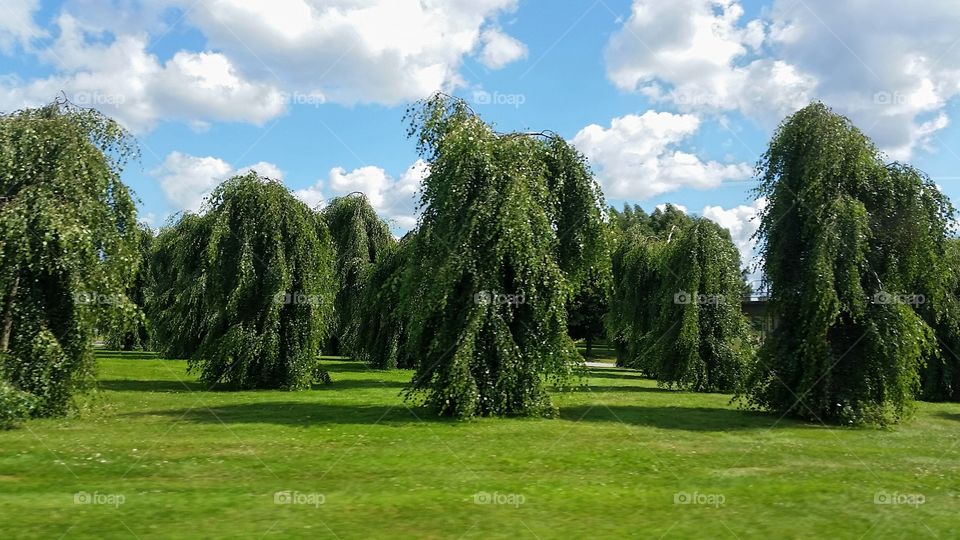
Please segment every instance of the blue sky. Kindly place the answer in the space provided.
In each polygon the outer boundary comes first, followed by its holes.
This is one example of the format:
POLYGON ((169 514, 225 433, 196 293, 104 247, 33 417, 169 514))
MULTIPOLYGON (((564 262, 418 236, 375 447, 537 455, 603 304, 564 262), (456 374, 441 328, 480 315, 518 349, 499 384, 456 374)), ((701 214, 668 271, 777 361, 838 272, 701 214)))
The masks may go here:
POLYGON ((250 167, 279 179, 312 205, 347 191, 364 190, 398 234, 414 224, 415 187, 425 172, 404 132, 403 113, 409 103, 439 89, 462 97, 500 130, 551 129, 572 141, 588 156, 610 203, 637 202, 649 209, 668 201, 727 225, 745 254, 759 203, 752 197, 752 168, 779 120, 815 98, 848 115, 894 159, 907 160, 929 173, 950 197, 957 199, 960 158, 956 95, 960 93, 960 4, 944 0, 927 2, 922 13, 894 0, 825 3, 812 1, 656 0, 245 0, 80 0, 61 2, 6 0, 0 9, 0 111, 44 104, 62 91, 75 102, 95 106, 126 124, 140 139, 144 158, 124 175, 140 198, 142 217, 156 227, 178 211, 199 209, 204 193, 227 177, 250 167))

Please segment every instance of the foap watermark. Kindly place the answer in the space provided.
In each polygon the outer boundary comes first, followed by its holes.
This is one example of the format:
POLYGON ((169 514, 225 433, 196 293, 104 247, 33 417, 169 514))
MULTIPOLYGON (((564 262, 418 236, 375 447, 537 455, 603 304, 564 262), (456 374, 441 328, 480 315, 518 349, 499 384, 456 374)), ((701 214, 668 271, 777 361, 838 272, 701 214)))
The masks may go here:
POLYGON ((302 505, 318 507, 325 504, 325 495, 321 493, 311 492, 302 492, 294 490, 286 490, 284 491, 278 491, 274 493, 274 504, 281 505, 302 505))
POLYGON ((926 502, 925 495, 918 493, 908 493, 890 492, 882 490, 874 493, 874 504, 883 505, 901 505, 918 507, 926 502))
POLYGON ((477 292, 474 296, 474 303, 484 305, 507 305, 516 306, 525 304, 525 295, 523 292, 511 294, 495 291, 484 291, 477 292))
POLYGON ((125 495, 117 493, 108 493, 79 491, 74 494, 74 504, 112 506, 116 508, 125 503, 125 495))
POLYGON ((925 296, 922 294, 906 294, 894 293, 883 291, 881 291, 874 294, 871 300, 873 304, 901 304, 913 306, 917 306, 925 303, 925 296))
POLYGON ((302 305, 319 306, 324 303, 323 297, 316 295, 309 295, 299 292, 295 293, 278 293, 274 295, 274 302, 279 304, 288 305, 302 305))
POLYGON ((679 491, 673 494, 673 502, 677 505, 701 505, 718 507, 725 504, 725 495, 717 493, 707 493, 679 491))
POLYGON ((702 305, 718 305, 724 302, 724 299, 723 295, 715 294, 704 294, 692 293, 685 291, 680 291, 674 294, 673 299, 674 304, 685 305, 693 304, 702 305))
POLYGON ((76 104, 86 106, 116 106, 123 105, 126 100, 125 94, 103 93, 96 91, 94 92, 77 92, 74 96, 74 100, 76 104))
POLYGON ((706 92, 696 92, 672 90, 669 94, 670 99, 678 105, 695 106, 706 106, 717 107, 724 103, 724 99, 718 94, 706 92))
POLYGON ((509 105, 518 108, 527 102, 524 94, 514 94, 502 93, 495 91, 493 93, 483 90, 478 90, 473 92, 473 102, 478 105, 509 105))
POLYGON ((308 106, 319 107, 327 102, 324 95, 317 93, 285 92, 281 92, 275 96, 278 103, 285 106, 308 106))
POLYGON ((90 291, 81 291, 73 293, 74 303, 82 305, 114 305, 122 303, 125 297, 121 294, 113 293, 107 294, 90 291))
POLYGON ((474 504, 481 505, 502 505, 518 507, 525 503, 525 495, 514 493, 505 493, 480 491, 473 495, 474 504))
POLYGON ((913 98, 909 95, 898 91, 888 92, 890 91, 878 91, 873 96, 873 103, 877 105, 904 106, 910 104, 913 98))

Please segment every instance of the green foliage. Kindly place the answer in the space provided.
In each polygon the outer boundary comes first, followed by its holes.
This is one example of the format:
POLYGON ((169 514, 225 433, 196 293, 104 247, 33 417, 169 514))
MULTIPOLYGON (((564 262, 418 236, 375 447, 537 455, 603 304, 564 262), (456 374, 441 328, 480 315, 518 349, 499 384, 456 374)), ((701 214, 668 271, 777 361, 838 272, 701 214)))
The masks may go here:
POLYGON ((27 109, 0 117, 0 255, 0 295, 2 302, 0 349, 5 353, 0 364, 0 374, 16 388, 36 396, 32 414, 41 416, 66 414, 74 392, 88 384, 93 369, 91 349, 93 330, 108 321, 123 322, 136 317, 137 307, 124 295, 138 269, 136 212, 134 201, 119 176, 125 162, 138 156, 132 137, 115 122, 92 110, 78 108, 64 101, 38 109, 27 109))
POLYGON ((748 322, 742 312, 740 304, 743 291, 739 252, 725 229, 705 218, 698 218, 682 231, 674 232, 672 241, 666 246, 662 261, 659 309, 644 343, 649 345, 643 354, 661 384, 695 391, 732 392, 742 389, 749 363, 753 355, 748 322))
POLYGON ((650 333, 660 311, 663 280, 662 260, 665 255, 664 247, 672 236, 692 225, 692 219, 672 204, 668 204, 661 208, 657 208, 652 215, 647 215, 637 204, 632 208, 626 205, 622 213, 610 208, 610 229, 614 247, 611 257, 611 286, 609 294, 609 309, 604 321, 608 338, 616 348, 618 365, 632 367, 643 370, 648 376, 656 377, 655 365, 644 359, 647 349, 654 344, 649 338, 657 339, 650 333))
POLYGON ((177 224, 163 231, 155 243, 153 265, 157 283, 149 308, 159 342, 166 345, 165 354, 190 358, 191 369, 200 371, 202 381, 209 384, 224 383, 237 388, 267 388, 300 389, 327 377, 318 366, 320 345, 328 329, 332 311, 334 254, 327 229, 320 217, 292 195, 281 183, 249 174, 228 179, 211 194, 205 216, 184 215, 177 224))
POLYGON ((759 195, 768 198, 758 231, 771 298, 770 310, 780 323, 763 345, 750 394, 751 404, 815 420, 850 423, 894 423, 908 413, 912 398, 918 389, 918 370, 924 358, 933 352, 933 333, 909 302, 895 300, 917 294, 916 286, 931 286, 931 294, 940 294, 927 274, 936 258, 946 225, 945 218, 951 211, 934 186, 912 170, 898 165, 885 167, 875 146, 845 118, 837 115, 817 102, 792 115, 780 126, 758 166, 760 180, 759 195))
POLYGON ((592 346, 595 340, 604 335, 604 319, 609 308, 608 293, 610 278, 608 265, 602 265, 605 271, 597 270, 592 271, 588 274, 585 282, 567 304, 567 326, 568 334, 574 339, 584 339, 586 348, 585 353, 586 358, 592 357, 592 346))
POLYGON ((414 234, 410 233, 402 239, 397 248, 384 254, 371 272, 357 310, 358 326, 355 354, 360 359, 379 369, 410 368, 415 367, 418 355, 409 353, 405 346, 407 335, 406 326, 408 306, 404 304, 402 296, 403 285, 414 238, 414 234))
POLYGON ((740 302, 743 290, 739 254, 727 230, 704 218, 690 218, 669 205, 665 210, 657 210, 648 222, 635 224, 627 233, 612 258, 614 281, 611 294, 611 308, 606 321, 609 333, 621 344, 617 363, 641 370, 664 385, 695 391, 729 392, 741 389, 753 351, 748 324, 741 311, 740 302))
POLYGON ((17 426, 20 422, 28 418, 33 407, 34 407, 36 398, 31 394, 17 389, 4 380, 0 380, 0 430, 10 429, 17 426))
POLYGON ((335 276, 338 288, 334 302, 334 315, 333 336, 336 340, 336 353, 347 356, 355 354, 357 346, 357 334, 361 320, 356 312, 361 309, 364 292, 371 271, 378 261, 395 249, 396 243, 387 225, 376 213, 363 193, 334 198, 321 214, 330 232, 336 252, 335 276))
POLYGON ((416 136, 420 153, 430 164, 430 173, 423 183, 421 223, 411 250, 404 296, 409 315, 407 349, 420 357, 410 394, 424 395, 426 403, 441 415, 468 417, 478 415, 549 415, 554 411, 543 378, 560 384, 568 380, 579 357, 567 332, 565 303, 605 249, 603 242, 600 193, 581 156, 556 135, 498 134, 471 112, 464 102, 437 95, 409 111, 410 135, 416 136))
POLYGON ((128 317, 118 320, 113 320, 102 322, 100 328, 105 334, 107 347, 114 350, 148 350, 150 346, 150 332, 148 322, 144 311, 147 301, 146 296, 151 288, 152 275, 150 266, 151 250, 154 239, 154 233, 150 227, 141 223, 138 227, 137 237, 139 261, 132 285, 126 291, 127 298, 138 307, 133 317, 128 317))

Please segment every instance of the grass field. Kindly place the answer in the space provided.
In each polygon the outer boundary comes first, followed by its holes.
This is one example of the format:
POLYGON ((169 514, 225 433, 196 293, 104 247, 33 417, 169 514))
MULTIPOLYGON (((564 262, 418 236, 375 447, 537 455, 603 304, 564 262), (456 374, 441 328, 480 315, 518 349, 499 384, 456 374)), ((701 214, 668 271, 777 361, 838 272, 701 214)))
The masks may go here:
POLYGON ((573 538, 585 537, 718 538, 960 538, 960 405, 920 404, 914 419, 892 430, 828 428, 737 409, 728 396, 667 392, 630 371, 596 367, 583 390, 556 396, 561 413, 558 419, 486 419, 462 422, 431 420, 423 410, 407 408, 399 394, 410 372, 372 372, 353 362, 328 361, 335 383, 302 393, 206 391, 185 372, 185 362, 106 354, 100 360, 100 391, 81 415, 67 419, 33 421, 18 430, 0 433, 0 538, 573 538))

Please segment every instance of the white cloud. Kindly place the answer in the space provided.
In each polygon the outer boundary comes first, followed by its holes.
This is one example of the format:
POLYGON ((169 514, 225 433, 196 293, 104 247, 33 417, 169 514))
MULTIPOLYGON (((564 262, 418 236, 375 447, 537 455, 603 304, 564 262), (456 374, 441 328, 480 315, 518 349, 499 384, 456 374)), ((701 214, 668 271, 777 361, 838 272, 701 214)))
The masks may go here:
POLYGON ((608 77, 621 89, 639 92, 658 102, 670 103, 683 112, 719 112, 737 110, 769 129, 786 115, 817 98, 850 117, 894 159, 907 159, 919 148, 927 147, 949 123, 945 110, 947 102, 960 93, 960 49, 956 49, 956 29, 960 24, 960 4, 950 0, 925 2, 923 9, 898 0, 835 2, 813 4, 791 0, 775 0, 760 19, 742 21, 743 9, 737 0, 680 0, 673 2, 634 0, 631 17, 609 40, 606 55, 608 77))
POLYGON ((178 211, 200 212, 205 199, 215 187, 228 178, 254 170, 262 176, 281 181, 283 180, 283 174, 277 166, 267 162, 260 162, 249 166, 236 169, 223 160, 212 156, 200 157, 172 151, 165 159, 162 165, 150 173, 159 179, 161 188, 171 205, 178 211))
POLYGON ((589 158, 607 197, 615 199, 630 199, 641 200, 684 187, 703 189, 718 187, 723 181, 750 177, 753 168, 746 164, 724 164, 714 161, 705 162, 693 154, 677 150, 675 146, 697 132, 700 122, 695 115, 648 111, 642 115, 629 115, 613 119, 609 129, 595 124, 585 127, 574 137, 573 144, 589 158))
POLYGON ((741 255, 741 263, 745 266, 751 266, 755 253, 756 244, 751 238, 759 226, 758 213, 766 206, 766 199, 760 198, 750 205, 741 205, 727 209, 720 206, 706 206, 701 214, 705 217, 715 222, 728 230, 741 255))
MULTIPOLYGON (((442 89, 448 90, 460 83, 459 69, 464 56, 473 53, 481 42, 481 29, 500 13, 515 9, 516 0, 250 0, 242 2, 230 0, 210 0, 189 11, 188 18, 207 38, 214 49, 222 51, 247 72, 268 80, 279 80, 287 90, 323 95, 327 101, 344 104, 365 103, 395 104, 418 99, 442 89)), ((512 38, 504 35, 491 52, 497 61, 505 61, 503 43, 512 38)))
POLYGON ((428 171, 428 165, 422 160, 418 160, 397 179, 392 178, 383 168, 372 166, 366 166, 349 171, 337 166, 331 170, 327 179, 318 181, 314 185, 294 191, 295 195, 312 207, 321 206, 331 198, 355 192, 361 192, 365 194, 373 207, 380 215, 398 228, 408 230, 414 227, 417 222, 415 207, 420 186, 428 171))
MULTIPOLYGON (((267 0, 227 1, 159 0, 147 3, 124 3, 113 12, 90 0, 78 0, 78 5, 66 4, 54 20, 56 39, 35 52, 37 60, 52 68, 51 75, 25 80, 15 76, 0 77, 0 110, 11 110, 48 103, 62 90, 77 104, 95 106, 137 132, 149 131, 161 120, 178 120, 202 131, 210 122, 231 121, 261 124, 284 113, 300 97, 308 104, 403 103, 464 84, 458 72, 464 57, 480 49, 483 60, 499 66, 515 59, 524 45, 498 30, 487 30, 482 41, 481 29, 494 22, 498 14, 515 8, 516 0, 337 0, 321 2, 312 0, 267 0), (191 24, 206 40, 202 50, 178 50, 165 60, 153 53, 152 45, 169 32, 163 17, 172 9, 183 14, 182 24, 191 24)), ((42 35, 32 18, 36 2, 19 0, 0 5, 0 51, 42 35)))
POLYGON ((629 20, 610 39, 606 52, 608 77, 621 89, 643 93, 655 101, 670 102, 683 111, 713 110, 718 111, 738 109, 772 127, 779 119, 807 103, 815 80, 784 63, 760 58, 750 59, 764 41, 766 30, 762 21, 751 21, 744 25, 737 23, 743 14, 742 6, 731 0, 682 0, 671 2, 636 0, 629 20))
POLYGON ((63 14, 57 20, 61 35, 39 56, 57 69, 57 73, 48 77, 24 81, 14 78, 0 79, 0 109, 9 110, 48 103, 62 91, 76 104, 96 107, 136 132, 146 131, 162 119, 178 119, 186 121, 241 121, 261 123, 281 113, 285 108, 282 92, 270 85, 247 81, 240 77, 234 65, 223 54, 178 52, 168 61, 161 65, 155 56, 146 52, 149 38, 145 35, 119 35, 111 43, 89 42, 86 36, 88 29, 71 16, 63 14))
POLYGON ((482 48, 480 55, 480 62, 490 69, 500 69, 512 62, 526 57, 528 53, 527 45, 495 28, 484 30, 481 36, 482 48))
POLYGON ((39 9, 39 0, 4 0, 0 5, 0 53, 11 53, 17 44, 24 48, 29 48, 31 41, 44 36, 45 32, 36 25, 33 18, 34 13, 39 9))

